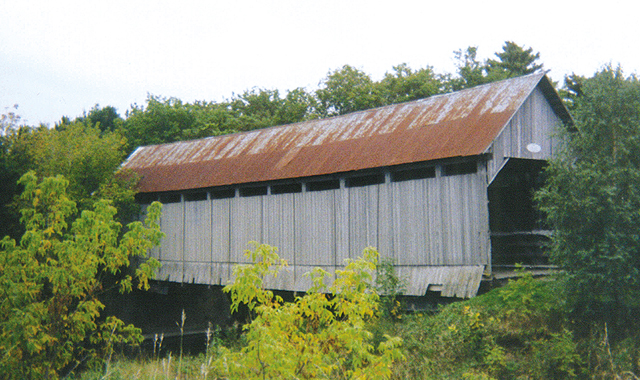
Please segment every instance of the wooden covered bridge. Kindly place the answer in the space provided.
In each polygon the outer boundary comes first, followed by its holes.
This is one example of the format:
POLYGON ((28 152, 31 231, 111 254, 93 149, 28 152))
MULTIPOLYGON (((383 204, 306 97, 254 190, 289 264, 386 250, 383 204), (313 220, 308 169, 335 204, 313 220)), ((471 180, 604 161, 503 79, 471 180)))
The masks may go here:
POLYGON ((376 246, 383 256, 393 258, 398 273, 408 279, 407 295, 421 296, 432 290, 444 296, 474 297, 483 275, 490 275, 498 265, 529 260, 528 239, 540 235, 530 196, 545 160, 552 156, 557 146, 552 137, 555 129, 572 120, 546 75, 538 73, 415 101, 330 118, 184 142, 139 147, 122 166, 140 174, 139 200, 144 204, 157 199, 164 203, 161 227, 166 236, 153 254, 163 265, 157 278, 166 281, 224 285, 230 280, 233 264, 248 262, 243 254, 251 240, 278 246, 280 255, 288 260, 291 269, 269 285, 275 289, 304 292, 310 284, 303 274, 316 266, 331 271, 342 266, 345 258, 358 256, 366 246, 376 246))

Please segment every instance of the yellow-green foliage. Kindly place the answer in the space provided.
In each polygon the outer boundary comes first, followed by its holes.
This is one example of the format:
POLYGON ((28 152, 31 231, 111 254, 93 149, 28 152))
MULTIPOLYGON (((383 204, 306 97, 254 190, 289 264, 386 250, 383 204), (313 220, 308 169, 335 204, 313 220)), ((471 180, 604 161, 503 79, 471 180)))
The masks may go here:
POLYGON ((66 197, 67 181, 60 177, 51 177, 39 182, 33 172, 29 172, 19 181, 25 188, 22 198, 29 206, 22 210, 22 218, 26 231, 19 243, 6 237, 1 241, 0 258, 0 378, 56 378, 91 360, 105 347, 108 351, 113 343, 132 343, 141 341, 140 330, 126 325, 114 317, 98 319, 104 306, 97 298, 102 289, 101 277, 107 274, 119 278, 114 284, 123 292, 131 290, 134 280, 138 281, 138 287, 148 287, 147 280, 159 264, 154 260, 147 261, 131 274, 122 273, 132 256, 146 257, 146 251, 159 242, 161 234, 157 223, 160 213, 160 204, 150 205, 146 226, 139 222, 128 224, 128 231, 121 236, 121 225, 113 220, 116 209, 105 201, 97 201, 93 210, 85 210, 69 225, 69 219, 76 214, 76 204, 66 197))
POLYGON ((278 256, 276 248, 265 245, 256 245, 256 250, 245 253, 254 261, 252 265, 238 266, 234 269, 235 281, 224 289, 232 296, 232 310, 237 310, 241 304, 246 304, 254 317, 252 321, 244 326, 247 345, 239 351, 233 351, 223 348, 218 358, 212 362, 212 371, 221 377, 235 379, 289 378, 312 379, 320 378, 341 379, 382 379, 390 377, 393 364, 403 359, 400 338, 387 336, 376 348, 373 344, 373 334, 366 329, 366 324, 377 317, 379 297, 372 283, 372 276, 378 261, 378 252, 371 248, 365 249, 362 257, 355 260, 348 260, 344 270, 336 271, 336 277, 331 286, 327 286, 329 273, 319 268, 308 274, 313 284, 306 295, 297 297, 294 302, 286 302, 265 288, 265 277, 276 276, 288 264, 278 256))

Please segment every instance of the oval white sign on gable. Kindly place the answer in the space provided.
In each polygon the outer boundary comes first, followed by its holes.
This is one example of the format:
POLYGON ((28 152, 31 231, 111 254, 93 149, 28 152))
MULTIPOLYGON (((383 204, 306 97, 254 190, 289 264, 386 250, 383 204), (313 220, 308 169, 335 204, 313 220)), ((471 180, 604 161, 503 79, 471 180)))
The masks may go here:
POLYGON ((527 150, 532 153, 538 153, 542 150, 541 146, 535 143, 531 143, 526 146, 526 148, 527 150))

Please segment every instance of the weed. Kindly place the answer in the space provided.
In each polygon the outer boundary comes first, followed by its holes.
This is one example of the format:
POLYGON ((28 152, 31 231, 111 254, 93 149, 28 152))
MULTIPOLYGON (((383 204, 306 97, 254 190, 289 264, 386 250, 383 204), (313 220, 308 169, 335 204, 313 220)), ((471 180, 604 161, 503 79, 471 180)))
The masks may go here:
POLYGON ((407 280, 401 277, 395 272, 395 268, 393 260, 389 258, 382 258, 379 262, 376 268, 376 278, 375 285, 380 297, 380 309, 383 317, 392 320, 398 320, 402 318, 402 305, 400 301, 400 297, 406 290, 407 280))

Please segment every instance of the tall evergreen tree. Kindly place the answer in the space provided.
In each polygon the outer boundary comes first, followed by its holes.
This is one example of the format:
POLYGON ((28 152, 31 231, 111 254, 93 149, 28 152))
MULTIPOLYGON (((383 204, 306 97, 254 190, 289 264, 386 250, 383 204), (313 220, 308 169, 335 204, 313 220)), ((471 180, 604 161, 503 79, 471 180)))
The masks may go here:
POLYGON ((509 77, 514 77, 533 73, 543 68, 543 65, 536 63, 540 57, 540 53, 534 53, 531 47, 527 49, 511 41, 506 41, 502 48, 502 52, 495 53, 497 60, 491 59, 487 60, 486 69, 488 76, 509 77))
POLYGON ((511 41, 506 41, 502 47, 502 51, 494 54, 497 59, 488 59, 484 61, 480 61, 477 56, 478 51, 477 47, 471 46, 464 50, 459 50, 454 52, 454 56, 456 63, 458 77, 452 79, 450 87, 454 90, 457 90, 504 79, 533 73, 543 68, 542 64, 537 63, 540 57, 540 53, 533 53, 533 48, 525 48, 511 41))

